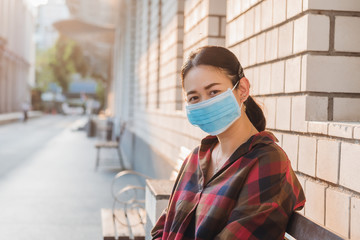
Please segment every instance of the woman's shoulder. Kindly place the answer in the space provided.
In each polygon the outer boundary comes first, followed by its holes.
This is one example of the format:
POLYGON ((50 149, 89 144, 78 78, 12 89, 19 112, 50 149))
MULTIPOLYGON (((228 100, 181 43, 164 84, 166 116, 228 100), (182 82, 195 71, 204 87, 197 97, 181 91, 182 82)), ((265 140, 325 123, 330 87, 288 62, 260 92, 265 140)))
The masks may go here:
POLYGON ((274 143, 264 144, 260 144, 254 147, 256 154, 258 154, 258 157, 267 158, 269 158, 269 160, 278 160, 284 161, 288 158, 285 152, 277 143, 273 142, 274 143))
POLYGON ((253 145, 252 150, 248 153, 253 156, 252 157, 257 159, 261 164, 278 164, 285 165, 289 164, 289 160, 287 155, 283 149, 276 143, 277 141, 276 137, 270 132, 264 132, 266 133, 262 133, 262 139, 258 140, 256 140, 256 144, 253 145))

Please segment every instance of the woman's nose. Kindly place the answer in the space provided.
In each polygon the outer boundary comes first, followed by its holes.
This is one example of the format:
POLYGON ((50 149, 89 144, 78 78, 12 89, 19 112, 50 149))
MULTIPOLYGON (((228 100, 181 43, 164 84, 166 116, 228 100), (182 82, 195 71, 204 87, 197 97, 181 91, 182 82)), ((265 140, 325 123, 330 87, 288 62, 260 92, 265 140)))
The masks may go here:
POLYGON ((206 95, 202 95, 200 98, 200 102, 205 101, 211 98, 210 96, 206 95))

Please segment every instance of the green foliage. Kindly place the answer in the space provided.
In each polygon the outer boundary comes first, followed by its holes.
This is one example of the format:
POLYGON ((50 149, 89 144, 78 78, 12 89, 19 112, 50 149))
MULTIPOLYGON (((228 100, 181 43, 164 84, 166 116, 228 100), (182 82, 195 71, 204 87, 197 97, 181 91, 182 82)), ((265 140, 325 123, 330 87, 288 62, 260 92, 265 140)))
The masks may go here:
POLYGON ((64 37, 60 36, 57 41, 55 45, 51 48, 43 52, 38 52, 37 56, 36 69, 36 74, 37 84, 40 89, 45 90, 50 82, 54 82, 58 84, 64 90, 62 91, 66 93, 68 89, 71 79, 72 74, 79 72, 83 77, 87 75, 88 69, 87 65, 84 59, 81 48, 75 42, 64 37))
POLYGON ((99 101, 101 106, 100 108, 103 108, 105 104, 105 98, 106 92, 105 87, 102 81, 101 83, 101 80, 97 80, 97 84, 96 93, 98 100, 99 101))
POLYGON ((62 88, 64 94, 68 93, 69 86, 71 82, 72 76, 74 73, 78 73, 84 78, 90 78, 95 79, 97 83, 96 98, 101 102, 101 106, 104 106, 106 94, 106 87, 107 77, 100 73, 95 71, 96 68, 92 68, 88 58, 85 58, 81 46, 75 42, 63 36, 60 36, 54 45, 54 46, 44 51, 38 51, 36 59, 36 80, 37 84, 36 88, 41 92, 47 91, 50 83, 55 83, 62 88))
POLYGON ((54 54, 54 48, 51 48, 46 51, 38 51, 36 57, 36 70, 35 70, 37 86, 42 92, 46 91, 49 83, 57 81, 55 79, 55 78, 54 74, 52 70, 49 66, 49 59, 52 59, 54 54))

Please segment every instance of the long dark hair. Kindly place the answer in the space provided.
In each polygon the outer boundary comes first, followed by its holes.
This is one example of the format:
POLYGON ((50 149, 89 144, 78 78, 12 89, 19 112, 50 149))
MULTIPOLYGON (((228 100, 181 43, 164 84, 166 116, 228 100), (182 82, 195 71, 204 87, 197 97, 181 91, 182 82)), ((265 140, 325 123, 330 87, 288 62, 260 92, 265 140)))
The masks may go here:
MULTIPOLYGON (((184 89, 184 79, 189 70, 197 66, 202 65, 206 65, 215 67, 220 69, 226 73, 230 78, 232 82, 233 86, 243 77, 245 77, 242 66, 235 55, 229 50, 225 48, 217 46, 204 46, 192 52, 187 60, 183 65, 181 70, 181 74, 182 86, 184 89)), ((254 126, 259 132, 265 130, 266 120, 263 111, 250 95, 244 103, 246 107, 246 113, 249 119, 254 126)))

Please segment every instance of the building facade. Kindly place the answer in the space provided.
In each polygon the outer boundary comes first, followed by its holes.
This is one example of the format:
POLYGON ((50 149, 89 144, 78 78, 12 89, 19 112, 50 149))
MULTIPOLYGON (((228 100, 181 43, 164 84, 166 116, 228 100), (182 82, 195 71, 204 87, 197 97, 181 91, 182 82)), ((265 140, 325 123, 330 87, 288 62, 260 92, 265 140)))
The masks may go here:
POLYGON ((30 89, 34 82, 34 58, 35 54, 34 49, 33 33, 34 29, 34 18, 33 14, 26 3, 22 0, 0 0, 0 113, 13 112, 21 110, 21 105, 26 101, 31 102, 30 89))
POLYGON ((54 46, 59 36, 58 32, 53 26, 54 23, 62 19, 66 19, 70 17, 69 11, 65 4, 65 1, 55 0, 49 0, 46 4, 42 4, 37 7, 37 11, 36 26, 35 36, 36 46, 37 50, 46 50, 54 46))
POLYGON ((127 121, 127 130, 122 143, 122 148, 129 166, 158 178, 167 178, 176 165, 181 146, 191 149, 197 146, 204 133, 189 124, 186 117, 180 79, 181 65, 193 49, 206 45, 217 45, 227 47, 237 55, 251 84, 251 94, 263 107, 267 120, 267 129, 275 134, 286 153, 305 191, 307 202, 301 213, 349 239, 360 239, 360 175, 360 74, 360 2, 355 0, 338 1, 334 0, 172 0, 122 0, 117 25, 113 58, 113 83, 110 91, 114 98, 113 110, 117 123, 127 121))

